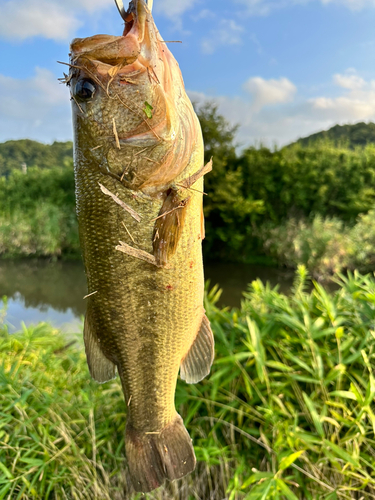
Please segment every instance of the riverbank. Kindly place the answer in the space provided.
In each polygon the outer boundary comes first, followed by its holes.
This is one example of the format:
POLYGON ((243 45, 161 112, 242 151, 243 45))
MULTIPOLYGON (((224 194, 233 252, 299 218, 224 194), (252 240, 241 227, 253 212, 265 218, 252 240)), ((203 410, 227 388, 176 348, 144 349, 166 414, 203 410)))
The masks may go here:
MULTIPOLYGON (((375 294, 375 279, 357 274, 341 279, 338 290, 330 293, 316 283, 313 291, 306 292, 306 270, 300 266, 291 295, 287 296, 258 281, 253 282, 240 311, 216 308, 219 290, 211 289, 205 304, 216 338, 216 356, 211 375, 198 385, 187 385, 180 381, 176 392, 176 404, 193 439, 198 461, 197 471, 186 479, 170 485, 147 497, 166 500, 214 499, 292 499, 351 499, 358 492, 366 500, 375 495, 375 442, 374 438, 375 418, 372 407, 375 385, 372 368, 375 346, 373 298, 375 294)), ((10 337, 0 325, 0 498, 28 499, 65 498, 121 500, 128 497, 123 440, 126 411, 118 379, 100 386, 90 380, 81 341, 69 346, 64 336, 48 325, 41 324, 10 337)))

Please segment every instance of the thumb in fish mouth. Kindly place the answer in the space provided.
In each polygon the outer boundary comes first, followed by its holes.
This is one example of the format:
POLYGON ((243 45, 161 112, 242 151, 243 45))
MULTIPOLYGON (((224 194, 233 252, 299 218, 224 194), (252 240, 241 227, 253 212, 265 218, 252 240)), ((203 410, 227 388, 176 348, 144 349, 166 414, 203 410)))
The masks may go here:
MULTIPOLYGON (((124 7, 123 0, 115 0, 116 5, 123 20, 125 20, 126 16, 126 12, 124 7)), ((147 0, 147 6, 151 13, 153 5, 153 0, 147 0)))

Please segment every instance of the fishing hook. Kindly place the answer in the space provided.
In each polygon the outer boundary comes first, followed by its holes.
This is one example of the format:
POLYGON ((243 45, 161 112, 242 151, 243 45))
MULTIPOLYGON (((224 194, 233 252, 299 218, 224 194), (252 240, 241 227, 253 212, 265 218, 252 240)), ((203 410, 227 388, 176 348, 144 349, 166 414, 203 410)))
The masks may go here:
MULTIPOLYGON (((126 12, 124 7, 123 0, 115 0, 116 5, 122 18, 125 20, 125 16, 126 12)), ((147 0, 147 5, 151 13, 153 5, 153 0, 147 0)))

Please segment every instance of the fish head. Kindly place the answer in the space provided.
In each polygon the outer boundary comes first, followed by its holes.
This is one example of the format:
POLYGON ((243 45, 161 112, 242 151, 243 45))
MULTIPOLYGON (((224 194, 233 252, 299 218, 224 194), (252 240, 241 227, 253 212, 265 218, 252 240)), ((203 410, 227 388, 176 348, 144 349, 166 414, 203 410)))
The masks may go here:
POLYGON ((200 126, 191 103, 185 91, 183 80, 178 64, 158 32, 151 13, 144 0, 132 0, 124 14, 125 26, 122 36, 98 35, 82 39, 74 39, 71 44, 69 85, 71 90, 75 141, 75 156, 84 157, 85 162, 75 162, 90 168, 96 168, 119 179, 128 188, 153 194, 165 189, 188 168, 192 158, 203 150, 200 126))

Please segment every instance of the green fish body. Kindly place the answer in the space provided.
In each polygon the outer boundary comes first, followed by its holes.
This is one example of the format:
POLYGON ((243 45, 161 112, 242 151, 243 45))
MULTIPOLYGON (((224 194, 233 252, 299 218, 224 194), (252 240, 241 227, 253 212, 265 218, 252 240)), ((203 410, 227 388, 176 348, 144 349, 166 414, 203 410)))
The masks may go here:
POLYGON ((195 457, 191 440, 173 404, 178 373, 188 383, 198 382, 209 373, 214 354, 211 328, 203 308, 204 283, 201 244, 204 237, 204 226, 202 206, 203 176, 212 166, 203 167, 203 142, 198 120, 186 94, 178 65, 157 31, 152 16, 143 0, 132 0, 127 12, 124 34, 120 37, 102 35, 73 40, 71 47, 71 67, 69 81, 72 97, 77 213, 89 294, 84 330, 86 354, 92 377, 99 382, 110 380, 119 373, 128 410, 125 444, 130 475, 135 490, 145 492, 155 489, 166 480, 178 479, 195 469, 195 457))

